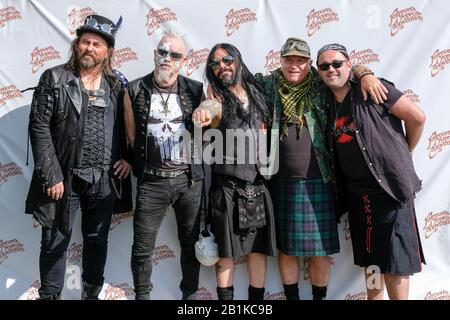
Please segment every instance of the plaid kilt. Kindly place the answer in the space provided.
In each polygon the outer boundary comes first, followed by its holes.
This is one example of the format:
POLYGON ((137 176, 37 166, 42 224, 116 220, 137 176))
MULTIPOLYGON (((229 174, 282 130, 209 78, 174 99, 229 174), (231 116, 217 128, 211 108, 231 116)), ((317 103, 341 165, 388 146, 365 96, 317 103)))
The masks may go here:
POLYGON ((334 199, 331 186, 323 183, 322 179, 311 179, 307 180, 274 178, 271 182, 271 188, 275 213, 277 243, 278 249, 286 255, 295 256, 325 256, 340 252, 336 216, 334 206, 334 199))

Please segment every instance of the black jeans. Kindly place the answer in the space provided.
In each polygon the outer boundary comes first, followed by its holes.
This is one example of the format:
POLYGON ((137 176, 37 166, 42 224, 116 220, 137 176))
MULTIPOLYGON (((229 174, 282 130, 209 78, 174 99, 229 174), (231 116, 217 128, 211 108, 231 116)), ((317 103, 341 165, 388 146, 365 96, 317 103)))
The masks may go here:
POLYGON ((158 232, 170 204, 174 209, 177 223, 178 237, 181 249, 180 261, 182 273, 182 279, 180 285, 183 296, 187 296, 198 290, 200 265, 195 256, 195 243, 198 239, 199 234, 200 212, 202 185, 203 181, 199 181, 193 184, 190 183, 188 174, 182 174, 173 178, 165 178, 152 175, 144 174, 142 180, 138 181, 136 207, 133 224, 134 234, 131 262, 135 292, 137 297, 143 297, 149 294, 153 287, 150 280, 152 271, 152 257, 158 232))
POLYGON ((107 254, 107 240, 115 201, 117 197, 108 174, 104 174, 96 184, 90 184, 74 175, 73 179, 71 197, 69 203, 69 215, 70 233, 66 236, 56 229, 42 228, 41 248, 39 260, 41 284, 39 291, 40 296, 58 295, 63 290, 66 266, 67 251, 70 241, 73 224, 78 210, 81 205, 82 219, 81 229, 83 238, 82 265, 82 280, 97 287, 103 285, 104 279, 103 275, 107 254))

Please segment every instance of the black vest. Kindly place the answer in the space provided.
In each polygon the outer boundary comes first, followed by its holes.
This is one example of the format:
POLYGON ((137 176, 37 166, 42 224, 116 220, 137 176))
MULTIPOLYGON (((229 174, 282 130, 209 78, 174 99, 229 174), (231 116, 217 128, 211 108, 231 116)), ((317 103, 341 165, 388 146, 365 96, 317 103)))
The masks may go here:
MULTIPOLYGON (((136 127, 136 132, 134 150, 134 168, 133 172, 136 177, 141 178, 143 173, 144 168, 147 162, 147 147, 146 143, 147 139, 147 126, 151 105, 151 96, 153 84, 152 82, 153 72, 143 77, 130 82, 128 88, 134 114, 136 127)), ((194 109, 198 107, 202 99, 203 93, 203 83, 178 75, 178 93, 182 107, 183 121, 186 128, 190 133, 193 141, 194 134, 193 132, 192 113, 194 109)), ((202 164, 194 164, 193 157, 195 153, 195 148, 192 143, 190 171, 191 176, 191 180, 197 181, 204 178, 204 173, 202 164)))

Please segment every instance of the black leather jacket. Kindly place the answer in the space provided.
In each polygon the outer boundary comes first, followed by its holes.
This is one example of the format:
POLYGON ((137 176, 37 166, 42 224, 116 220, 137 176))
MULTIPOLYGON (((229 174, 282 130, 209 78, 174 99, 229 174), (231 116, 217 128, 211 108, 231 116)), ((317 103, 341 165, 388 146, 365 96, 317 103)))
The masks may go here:
MULTIPOLYGON (((151 103, 152 84, 153 72, 145 76, 137 79, 129 83, 128 89, 133 108, 136 126, 136 132, 134 149, 133 170, 135 176, 141 179, 147 160, 147 146, 146 144, 147 126, 151 103)), ((198 107, 203 98, 203 83, 178 75, 178 93, 180 97, 180 101, 182 106, 183 120, 185 126, 191 135, 192 141, 194 140, 192 117, 193 110, 198 107)), ((204 178, 204 174, 203 165, 192 158, 196 156, 196 149, 201 146, 191 144, 191 152, 190 177, 192 181, 197 181, 204 178)))
MULTIPOLYGON (((68 206, 72 183, 72 170, 77 157, 81 155, 80 143, 82 132, 82 122, 80 118, 82 103, 82 97, 79 77, 65 68, 65 64, 46 70, 42 75, 33 96, 29 119, 29 131, 35 165, 26 204, 25 212, 31 214, 42 226, 50 228, 57 228, 64 233, 68 232, 68 220, 69 213, 68 206), (61 200, 56 201, 47 196, 46 190, 60 181, 64 181, 64 194, 61 200)), ((125 134, 123 108, 123 90, 119 81, 115 76, 104 75, 110 87, 110 98, 117 102, 115 119, 116 123, 115 127, 118 135, 120 157, 131 163, 125 134)), ((116 202, 115 213, 126 212, 132 210, 131 181, 129 177, 122 181, 116 180, 117 190, 122 190, 121 198, 116 202)))

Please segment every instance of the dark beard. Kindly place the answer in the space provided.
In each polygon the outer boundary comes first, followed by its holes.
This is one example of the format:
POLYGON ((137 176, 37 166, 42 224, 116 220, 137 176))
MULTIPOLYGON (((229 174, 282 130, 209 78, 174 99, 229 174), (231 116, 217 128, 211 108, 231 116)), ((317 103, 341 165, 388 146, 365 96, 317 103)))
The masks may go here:
POLYGON ((220 82, 223 87, 228 88, 231 86, 236 84, 237 82, 237 76, 234 72, 233 75, 230 79, 229 77, 225 78, 224 79, 220 78, 219 79, 220 82))

